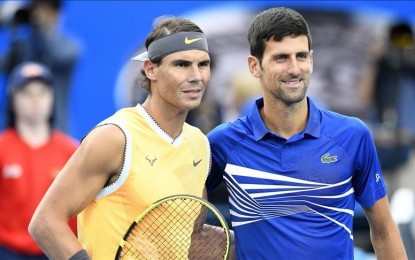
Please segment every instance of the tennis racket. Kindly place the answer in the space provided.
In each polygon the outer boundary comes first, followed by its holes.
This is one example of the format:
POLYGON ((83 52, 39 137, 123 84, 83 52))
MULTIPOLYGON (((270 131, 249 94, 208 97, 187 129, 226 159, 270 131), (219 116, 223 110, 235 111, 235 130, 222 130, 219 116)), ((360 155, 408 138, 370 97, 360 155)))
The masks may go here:
POLYGON ((156 202, 139 215, 129 228, 120 244, 116 254, 115 259, 161 259, 165 260, 178 259, 200 259, 206 260, 227 259, 229 253, 230 243, 230 235, 228 226, 223 216, 216 207, 204 199, 191 195, 175 195, 167 197, 156 202))

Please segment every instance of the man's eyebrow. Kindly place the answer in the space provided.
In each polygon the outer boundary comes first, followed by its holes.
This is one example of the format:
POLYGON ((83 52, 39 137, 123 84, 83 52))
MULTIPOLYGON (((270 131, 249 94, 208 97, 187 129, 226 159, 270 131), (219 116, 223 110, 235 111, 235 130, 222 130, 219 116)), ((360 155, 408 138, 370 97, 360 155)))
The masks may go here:
POLYGON ((272 54, 272 56, 273 58, 278 57, 285 57, 289 56, 289 54, 282 52, 278 52, 280 53, 276 53, 272 54))
POLYGON ((191 63, 191 61, 184 59, 176 59, 171 61, 174 63, 178 63, 176 62, 183 63, 191 63))
MULTIPOLYGON (((290 53, 283 52, 280 52, 272 54, 272 57, 287 57, 291 55, 290 53)), ((310 51, 297 51, 299 52, 295 52, 294 55, 297 55, 295 56, 305 54, 309 55, 310 53, 310 51)))
POLYGON ((192 63, 191 61, 183 59, 175 59, 177 60, 173 60, 169 63, 174 65, 179 64, 184 64, 188 65, 192 63))
MULTIPOLYGON (((175 64, 179 63, 186 63, 190 64, 194 61, 183 59, 175 59, 177 60, 173 60, 170 62, 175 64)), ((205 59, 197 62, 200 63, 208 63, 206 62, 210 63, 212 61, 209 59, 205 59)))

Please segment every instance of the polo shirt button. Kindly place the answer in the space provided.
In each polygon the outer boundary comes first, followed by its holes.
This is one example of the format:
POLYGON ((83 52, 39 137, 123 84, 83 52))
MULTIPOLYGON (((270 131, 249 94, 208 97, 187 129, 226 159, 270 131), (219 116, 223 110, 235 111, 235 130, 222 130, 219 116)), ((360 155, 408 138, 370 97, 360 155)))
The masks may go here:
POLYGON ((290 145, 289 144, 285 144, 284 147, 285 148, 290 148, 290 145))

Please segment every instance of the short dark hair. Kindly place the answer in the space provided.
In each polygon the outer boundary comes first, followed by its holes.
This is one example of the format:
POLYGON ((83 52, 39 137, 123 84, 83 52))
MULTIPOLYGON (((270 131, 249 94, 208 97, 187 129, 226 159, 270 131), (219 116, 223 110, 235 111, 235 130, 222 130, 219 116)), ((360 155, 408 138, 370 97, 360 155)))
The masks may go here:
POLYGON ((31 6, 32 8, 36 6, 47 6, 51 8, 57 12, 59 12, 62 8, 63 4, 61 0, 32 0, 31 6))
POLYGON ((409 47, 414 45, 414 34, 413 32, 410 24, 402 21, 403 22, 396 23, 391 25, 389 31, 389 40, 393 45, 394 47, 398 48, 402 48, 409 47))
MULTIPOLYGON (((187 19, 174 17, 169 17, 167 18, 160 18, 155 20, 159 22, 150 33, 146 38, 145 45, 146 49, 148 49, 149 45, 156 40, 175 33, 182 32, 197 32, 204 33, 196 24, 191 21, 187 19)), ((141 73, 142 77, 141 78, 141 87, 150 92, 151 92, 151 85, 150 81, 145 74, 144 70, 142 68, 141 73)), ((158 60, 150 60, 156 64, 161 64, 162 59, 158 60)))
POLYGON ((299 36, 303 35, 307 36, 310 50, 311 48, 311 35, 307 23, 301 14, 294 10, 283 7, 277 7, 275 8, 271 8, 264 11, 257 15, 251 23, 247 35, 250 46, 250 53, 261 61, 263 57, 266 42, 271 39, 275 41, 280 41, 287 36, 299 36))

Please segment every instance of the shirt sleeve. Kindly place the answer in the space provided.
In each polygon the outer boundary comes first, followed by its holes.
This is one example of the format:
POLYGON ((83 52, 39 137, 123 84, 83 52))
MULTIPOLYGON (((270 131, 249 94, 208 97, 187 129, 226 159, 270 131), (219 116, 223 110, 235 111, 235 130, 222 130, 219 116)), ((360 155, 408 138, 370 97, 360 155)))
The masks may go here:
POLYGON ((211 164, 211 170, 206 182, 206 186, 208 194, 212 193, 219 185, 222 182, 223 178, 224 169, 226 165, 225 149, 221 140, 221 131, 219 126, 210 132, 207 136, 210 142, 212 159, 211 164))
POLYGON ((358 138, 355 139, 357 143, 355 143, 357 150, 355 160, 355 170, 353 178, 353 183, 355 191, 356 199, 363 207, 367 208, 373 206, 376 201, 386 196, 387 192, 380 165, 374 141, 367 126, 362 121, 360 126, 356 133, 358 138))

